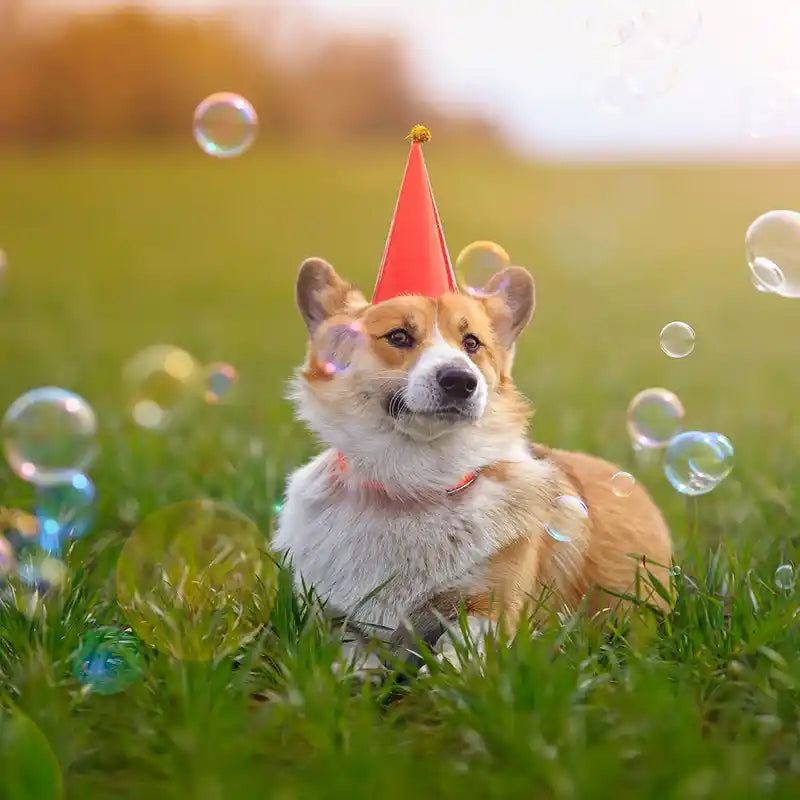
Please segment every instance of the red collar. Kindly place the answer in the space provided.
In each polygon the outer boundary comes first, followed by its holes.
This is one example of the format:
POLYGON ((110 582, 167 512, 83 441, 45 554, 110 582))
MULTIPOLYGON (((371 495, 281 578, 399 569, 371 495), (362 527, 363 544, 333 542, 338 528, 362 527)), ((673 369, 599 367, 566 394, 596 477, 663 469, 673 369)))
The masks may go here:
MULTIPOLYGON (((467 488, 479 477, 481 470, 479 469, 468 474, 456 485, 445 490, 447 495, 453 495, 467 488)), ((342 474, 346 473, 348 468, 348 463, 344 453, 337 452, 336 457, 339 470, 342 474)), ((364 482, 361 487, 381 492, 385 492, 384 488, 381 484, 373 482, 364 482)))

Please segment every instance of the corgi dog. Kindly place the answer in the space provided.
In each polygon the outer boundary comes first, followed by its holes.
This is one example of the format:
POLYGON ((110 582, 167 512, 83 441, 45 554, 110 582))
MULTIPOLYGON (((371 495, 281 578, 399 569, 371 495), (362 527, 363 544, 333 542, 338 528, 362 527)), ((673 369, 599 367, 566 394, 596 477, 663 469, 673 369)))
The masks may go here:
POLYGON ((361 630, 390 642, 407 643, 409 631, 435 646, 445 630, 442 625, 465 609, 470 623, 506 624, 510 632, 545 589, 559 610, 585 607, 591 614, 619 603, 617 595, 636 595, 653 606, 668 607, 668 598, 640 576, 643 564, 668 589, 672 550, 670 533, 660 511, 640 484, 626 498, 615 495, 611 479, 620 468, 594 456, 531 445, 527 437, 531 409, 512 383, 511 371, 517 340, 534 313, 534 280, 524 268, 510 266, 494 275, 480 293, 447 293, 435 298, 401 295, 372 305, 325 261, 314 257, 303 262, 296 283, 296 302, 310 335, 305 362, 292 379, 290 394, 298 416, 327 448, 290 476, 273 547, 287 556, 300 580, 338 613, 350 614, 361 630), (343 327, 350 331, 346 369, 330 368, 330 342, 343 327))

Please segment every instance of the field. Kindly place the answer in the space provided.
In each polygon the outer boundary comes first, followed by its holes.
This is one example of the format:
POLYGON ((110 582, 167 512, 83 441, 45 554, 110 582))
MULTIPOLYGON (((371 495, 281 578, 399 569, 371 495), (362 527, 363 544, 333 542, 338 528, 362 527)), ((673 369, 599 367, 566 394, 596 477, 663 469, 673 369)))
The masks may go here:
MULTIPOLYGON (((71 552, 72 586, 31 619, 8 603, 0 607, 0 698, 13 702, 38 724, 57 756, 68 798, 366 797, 707 798, 797 797, 800 789, 800 621, 797 590, 776 590, 775 568, 798 560, 798 446, 800 442, 800 304, 757 292, 750 284, 742 246, 747 225, 766 209, 796 207, 800 168, 540 167, 487 151, 451 149, 435 138, 425 152, 451 253, 476 239, 496 239, 537 278, 537 312, 517 351, 516 381, 537 406, 532 438, 562 447, 586 449, 619 462, 648 486, 667 513, 676 541, 678 605, 670 621, 658 626, 643 612, 627 627, 602 631, 579 619, 490 654, 486 669, 442 670, 405 686, 374 686, 331 676, 331 637, 282 583, 269 625, 234 659, 187 664, 148 650, 141 681, 116 696, 87 695, 70 673, 69 657, 81 636, 98 624, 125 624, 114 600, 113 564, 122 542, 138 519, 173 501, 208 497, 233 503, 268 533, 285 474, 315 450, 282 398, 284 381, 303 356, 304 332, 292 300, 295 271, 303 257, 320 254, 369 292, 375 278, 406 155, 405 145, 331 152, 261 151, 228 163, 213 162, 190 149, 172 151, 7 153, 0 155, 0 243, 10 263, 0 298, 0 407, 35 385, 60 385, 83 394, 99 413, 103 450, 91 473, 100 494, 96 529, 71 552), (736 448, 735 471, 715 492, 689 503, 674 493, 657 467, 636 464, 624 429, 628 399, 647 386, 668 386, 685 402, 688 427, 725 432, 736 448), (235 404, 205 408, 188 424, 163 435, 137 430, 126 417, 121 367, 139 349, 153 343, 179 344, 203 361, 232 362, 242 377, 235 404), (674 319, 689 321, 699 337, 692 357, 674 362, 659 350, 660 327, 674 319)), ((31 509, 34 495, 3 464, 0 468, 0 505, 31 509)))

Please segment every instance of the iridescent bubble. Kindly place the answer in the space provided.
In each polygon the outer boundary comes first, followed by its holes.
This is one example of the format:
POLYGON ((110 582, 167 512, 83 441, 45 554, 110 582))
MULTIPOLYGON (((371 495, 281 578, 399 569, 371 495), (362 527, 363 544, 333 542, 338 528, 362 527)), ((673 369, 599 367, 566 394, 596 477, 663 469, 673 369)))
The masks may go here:
POLYGON ((681 494, 692 496, 705 494, 713 490, 730 474, 734 464, 734 450, 729 440, 721 434, 710 432, 688 431, 676 436, 669 444, 664 454, 663 470, 671 485, 681 494))
POLYGON ((0 775, 2 779, 2 797, 12 800, 60 800, 64 797, 62 777, 58 761, 47 739, 35 723, 17 708, 6 709, 0 704, 0 775))
POLYGON ((7 269, 7 257, 4 251, 0 249, 0 290, 2 290, 2 286, 5 276, 7 269))
POLYGON ((153 345, 142 350, 125 365, 123 373, 129 392, 129 408, 134 422, 141 427, 154 430, 161 430, 167 427, 189 408, 198 395, 203 379, 202 371, 194 358, 186 351, 170 345, 153 345))
POLYGON ((96 492, 93 482, 85 475, 77 474, 66 482, 38 489, 36 500, 36 513, 39 523, 41 548, 51 554, 58 554, 69 540, 77 539, 89 531, 93 524, 96 492))
POLYGON ((72 655, 72 674, 86 687, 97 693, 107 695, 123 691, 139 679, 141 672, 141 662, 139 641, 132 633, 110 626, 103 626, 83 636, 76 651, 72 655))
POLYGON ((695 333, 692 327, 684 322, 676 321, 669 323, 662 328, 659 339, 662 351, 671 358, 683 358, 691 354, 695 347, 695 333))
POLYGON ((698 0, 670 0, 666 3, 661 0, 649 0, 641 9, 639 20, 639 28, 655 45, 667 49, 682 48, 695 42, 702 35, 703 19, 698 0))
POLYGON ((332 377, 345 371, 350 367, 357 351, 366 343, 367 337, 359 321, 352 321, 339 323, 334 321, 323 326, 315 338, 315 361, 323 373, 332 377))
POLYGON ((786 297, 800 297, 800 214, 793 211, 778 210, 768 212, 756 219, 748 229, 745 240, 747 259, 753 281, 757 283, 758 288, 786 297))
POLYGON ((794 587, 795 583, 795 579, 793 567, 791 564, 781 564, 776 570, 774 578, 775 584, 778 589, 786 591, 791 591, 794 587))
POLYGON ((580 538, 588 516, 588 508, 580 498, 569 495, 563 495, 557 498, 550 520, 545 525, 545 530, 556 541, 562 543, 569 542, 576 538, 580 538))
POLYGON ((96 456, 98 450, 96 438, 97 423, 94 411, 82 397, 67 390, 55 387, 43 387, 28 392, 17 399, 8 409, 2 423, 5 456, 8 463, 17 475, 26 481, 42 486, 52 485, 70 480, 73 476, 86 470, 96 456))
POLYGON ((228 397, 238 381, 238 375, 236 369, 231 365, 224 363, 216 363, 206 366, 206 385, 205 398, 208 403, 215 404, 222 402, 228 397))
POLYGON ((800 104, 800 73, 795 69, 776 69, 765 82, 757 82, 742 88, 740 92, 740 107, 743 125, 748 136, 756 141, 789 136, 798 131, 796 114, 792 111, 800 104))
POLYGON ((585 29, 596 45, 611 48, 619 47, 631 41, 637 34, 641 21, 637 14, 637 3, 632 0, 612 0, 596 6, 585 22, 585 29))
POLYGON ((677 49, 691 44, 697 40, 702 30, 702 14, 698 3, 691 0, 651 0, 647 2, 636 0, 605 0, 594 5, 594 10, 586 22, 586 30, 598 46, 619 49, 641 42, 663 49, 677 49))
POLYGON ((188 660, 217 659, 229 654, 252 639, 268 619, 274 592, 276 565, 266 552, 267 541, 252 521, 237 511, 208 500, 199 500, 171 505, 147 517, 126 540, 117 563, 117 599, 131 626, 141 640, 179 659, 188 660))
POLYGON ((483 288, 493 275, 511 265, 511 259, 503 247, 496 243, 489 241, 476 241, 462 249, 455 262, 455 269, 458 282, 463 291, 467 293, 480 296, 484 293, 483 288))
POLYGON ((211 95, 203 100, 195 110, 193 124, 194 137, 200 147, 206 154, 219 158, 231 158, 241 155, 254 143, 258 130, 258 116, 250 102, 240 95, 229 92, 220 92, 211 95))
POLYGON ((685 412, 680 399, 672 392, 664 388, 653 387, 638 393, 629 404, 627 412, 627 429, 634 447, 664 447, 680 430, 685 412))
POLYGON ((636 480, 632 474, 624 471, 619 471, 611 479, 612 490, 616 496, 623 498, 629 497, 635 488, 636 484, 636 480))
POLYGON ((3 580, 15 570, 16 566, 16 560, 14 554, 14 550, 10 542, 4 536, 0 535, 0 581, 3 580))

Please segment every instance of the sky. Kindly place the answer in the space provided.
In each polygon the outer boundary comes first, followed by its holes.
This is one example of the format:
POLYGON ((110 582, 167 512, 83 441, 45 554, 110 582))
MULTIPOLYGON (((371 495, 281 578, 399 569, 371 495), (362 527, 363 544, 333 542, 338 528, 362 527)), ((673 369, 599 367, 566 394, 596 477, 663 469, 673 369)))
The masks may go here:
MULTIPOLYGON (((348 29, 397 31, 406 35, 412 49, 415 79, 425 84, 434 100, 445 109, 476 109, 494 118, 517 146, 539 155, 570 159, 709 156, 749 155, 758 159, 800 154, 800 3, 795 0, 490 0, 139 0, 139 5, 198 13, 222 7, 259 9, 263 19, 271 6, 293 14, 308 13, 317 23, 348 29)), ((62 5, 94 7, 114 0, 56 0, 62 5)))

